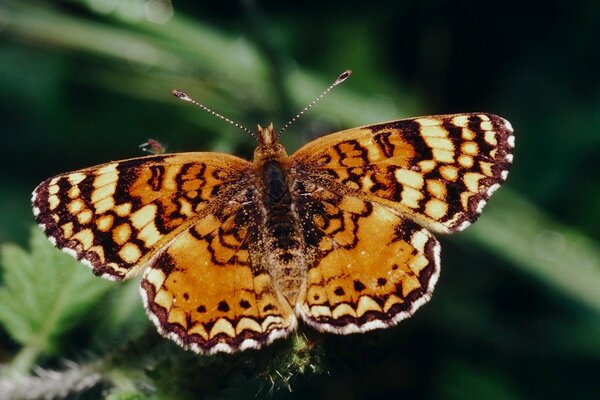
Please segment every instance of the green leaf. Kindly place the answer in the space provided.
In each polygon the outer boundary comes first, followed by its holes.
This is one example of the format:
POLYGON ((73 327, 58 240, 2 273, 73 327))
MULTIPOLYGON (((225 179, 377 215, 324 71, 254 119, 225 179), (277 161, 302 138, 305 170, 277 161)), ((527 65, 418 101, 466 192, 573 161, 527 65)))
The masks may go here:
POLYGON ((13 244, 6 244, 0 247, 0 263, 3 275, 3 285, 0 289, 0 322, 13 339, 24 346, 13 362, 12 369, 16 372, 27 372, 40 353, 52 354, 56 351, 61 335, 69 330, 111 287, 110 283, 96 277, 76 260, 54 248, 39 229, 35 228, 31 233, 29 252, 13 244))

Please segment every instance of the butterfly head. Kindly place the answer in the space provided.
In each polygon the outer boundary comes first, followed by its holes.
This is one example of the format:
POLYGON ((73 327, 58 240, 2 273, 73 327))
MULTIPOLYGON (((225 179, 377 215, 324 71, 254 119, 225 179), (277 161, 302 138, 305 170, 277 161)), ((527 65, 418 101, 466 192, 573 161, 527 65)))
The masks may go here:
POLYGON ((273 127, 272 123, 265 127, 258 125, 257 130, 257 134, 259 141, 259 146, 256 147, 254 154, 254 159, 255 163, 261 164, 265 161, 275 159, 281 161, 285 161, 288 157, 283 145, 278 142, 278 136, 273 127))
POLYGON ((273 125, 271 122, 265 129, 259 124, 257 127, 257 135, 259 139, 260 145, 266 147, 270 147, 276 145, 278 137, 274 130, 273 125))

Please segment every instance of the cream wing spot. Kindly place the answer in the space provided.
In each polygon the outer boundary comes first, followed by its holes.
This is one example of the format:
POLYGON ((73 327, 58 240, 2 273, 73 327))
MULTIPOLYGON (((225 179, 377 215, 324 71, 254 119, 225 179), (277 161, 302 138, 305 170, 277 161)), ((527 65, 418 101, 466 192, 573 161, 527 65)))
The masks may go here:
POLYGON ((456 167, 452 166, 441 166, 439 169, 441 176, 448 181, 453 182, 457 181, 458 175, 458 170, 456 167))
MULTIPOLYGON (((433 144, 432 147, 436 147, 438 145, 444 147, 448 146, 447 141, 448 131, 439 125, 439 120, 436 125, 428 126, 425 132, 421 127, 421 132, 425 141, 431 140, 433 144)), ((450 146, 452 146, 450 141, 450 146)))
POLYGON ((49 209, 52 210, 56 209, 60 203, 60 199, 55 195, 51 195, 50 197, 49 195, 48 201, 49 209))
POLYGON ((493 176, 493 172, 492 170, 493 164, 488 162, 480 161, 479 160, 479 165, 481 170, 486 176, 491 177, 493 176))
POLYGON ((486 131, 484 134, 484 140, 489 144, 495 146, 497 145, 496 133, 493 131, 486 131))
POLYGON ((445 216, 448 209, 448 204, 438 199, 431 199, 426 203, 425 208, 425 213, 432 218, 436 219, 436 220, 440 219, 445 216))
POLYGON ((466 142, 461 145, 461 149, 462 153, 469 155, 475 155, 477 154, 479 149, 478 148, 477 143, 471 141, 467 142, 466 142))
POLYGON ((274 327, 282 327, 284 326, 284 322, 283 318, 277 316, 271 315, 267 315, 264 319, 261 325, 263 332, 265 332, 274 327))
POLYGON ((428 146, 429 146, 434 149, 446 150, 447 151, 454 152, 454 146, 450 140, 444 137, 435 137, 425 136, 424 139, 428 146))
POLYGON ((75 199, 69 203, 68 208, 69 213, 75 215, 82 211, 85 207, 85 203, 80 199, 75 199))
POLYGON ((469 116, 467 115, 458 115, 454 117, 453 117, 451 123, 452 121, 452 124, 458 127, 461 127, 466 128, 468 125, 469 120, 469 116))
POLYGON ((415 273, 419 273, 422 269, 429 265, 430 261, 422 255, 418 255, 412 259, 409 265, 410 269, 415 273))
POLYGON ((148 204, 132 214, 131 219, 132 224, 135 228, 140 229, 147 225, 149 223, 155 220, 157 208, 156 204, 148 204))
POLYGON ((108 214, 100 217, 96 220, 96 228, 102 232, 106 232, 112 228, 114 222, 114 218, 112 215, 108 214))
POLYGON ((474 164, 473 156, 472 158, 471 156, 462 154, 458 157, 458 161, 461 166, 465 168, 471 168, 474 164))
POLYGON ((171 309, 172 306, 174 301, 174 297, 168 292, 164 290, 159 290, 156 294, 154 300, 154 302, 158 304, 162 307, 166 309, 171 309))
POLYGON ((427 189, 430 194, 435 197, 440 199, 444 199, 447 195, 447 191, 446 184, 439 180, 435 179, 431 179, 427 180, 427 189))
POLYGON ((417 231, 412 235, 411 239, 411 243, 415 249, 416 249, 421 252, 424 252, 425 248, 425 244, 426 244, 428 239, 428 235, 422 230, 421 231, 417 231))
POLYGON ((463 133, 461 135, 463 139, 468 140, 473 140, 476 136, 475 132, 467 128, 463 128, 461 132, 463 133))
POLYGON ((180 202, 180 213, 188 217, 190 217, 194 215, 193 209, 192 208, 192 204, 186 200, 182 198, 179 202, 180 202))
POLYGON ((437 163, 433 160, 423 160, 425 161, 421 161, 417 164, 420 169, 423 173, 427 173, 433 171, 437 165, 437 163))
POLYGON ((117 174, 110 173, 108 174, 101 174, 95 177, 93 185, 97 189, 103 188, 103 187, 108 185, 109 187, 116 186, 116 185, 118 178, 117 174))
POLYGON ((469 191, 465 191, 460 194, 460 196, 461 204, 464 209, 467 209, 468 207, 470 198, 476 193, 474 193, 469 191))
MULTIPOLYGON (((413 276, 406 276, 402 281, 402 293, 403 297, 407 297, 412 291, 420 287, 420 284, 418 280, 413 276)), ((425 262, 427 261, 426 259, 425 262)))
POLYGON ((431 150, 434 158, 437 162, 448 163, 453 163, 454 161, 454 152, 452 151, 444 150, 435 148, 431 150))
POLYGON ((95 212, 98 214, 102 214, 110 210, 114 207, 114 198, 111 196, 102 199, 95 203, 94 202, 95 212))
POLYGON ((94 237, 93 232, 89 229, 85 229, 78 232, 72 236, 72 239, 77 240, 81 245, 83 249, 83 250, 87 250, 92 247, 94 237))
POLYGON ((397 182, 404 186, 408 186, 414 188, 419 189, 423 186, 424 182, 423 176, 421 173, 410 170, 404 169, 399 169, 395 171, 395 175, 397 182))
POLYGON ((492 123, 488 120, 486 121, 482 121, 480 125, 481 130, 486 131, 491 131, 493 128, 492 123))
POLYGON ((235 330, 235 334, 238 335, 242 334, 243 331, 248 330, 250 331, 262 333, 263 332, 262 328, 258 322, 251 318, 246 317, 242 318, 241 318, 237 325, 235 330))
MULTIPOLYGON (((186 326, 186 313, 181 308, 177 307, 169 307, 170 311, 169 310, 167 322, 177 324, 181 326, 186 326)), ((171 301, 174 303, 177 298, 173 298, 170 294, 165 291, 161 291, 167 296, 171 297, 171 301)), ((173 331, 172 334, 175 338, 179 339, 179 335, 178 337, 173 331)))
POLYGON ((322 317, 331 317, 332 315, 330 307, 322 305, 315 305, 311 307, 310 308, 310 314, 317 318, 322 317))
POLYGON ((116 184, 114 185, 106 185, 96 189, 93 192, 91 198, 92 203, 97 203, 102 200, 106 198, 112 197, 114 193, 116 188, 116 184))
POLYGON ((113 238, 114 242, 120 245, 122 245, 128 241, 130 239, 132 231, 131 226, 127 223, 122 223, 122 224, 116 227, 113 232, 113 238))
POLYGON ((98 169, 97 173, 98 177, 99 175, 108 174, 110 175, 117 174, 117 171, 118 163, 113 163, 104 166, 98 169))
POLYGON ((114 207, 114 210, 117 215, 121 217, 125 217, 131 215, 132 205, 130 202, 126 202, 128 203, 123 203, 118 205, 114 207))
POLYGON ((382 310, 380 306, 371 297, 367 296, 361 296, 358 302, 356 311, 356 315, 359 317, 363 316, 366 313, 370 311, 376 311, 381 312, 382 310))
POLYGON ((423 127, 426 127, 439 126, 440 122, 439 120, 432 118, 418 118, 414 120, 423 127))
POLYGON ((420 191, 408 186, 404 186, 404 187, 401 193, 402 204, 406 205, 408 207, 415 209, 419 207, 419 202, 424 196, 420 191))
POLYGON ((71 222, 69 222, 62 225, 61 228, 63 232, 64 237, 68 239, 69 238, 73 235, 73 223, 71 222))
POLYGON ((92 211, 88 209, 85 209, 77 215, 78 222, 83 225, 85 225, 92 221, 93 215, 92 211))
POLYGON ((465 185, 470 192, 475 193, 479 192, 479 180, 485 177, 484 175, 477 173, 473 172, 469 172, 464 174, 463 179, 465 185))
POLYGON ((374 182, 372 180, 370 176, 367 175, 366 174, 362 180, 362 187, 364 191, 370 191, 373 186, 374 186, 374 182))
POLYGON ((161 239, 162 236, 156 227, 154 223, 148 223, 138 234, 138 238, 144 241, 145 246, 150 248, 152 246, 161 239))
POLYGON ((74 186, 69 189, 68 196, 69 198, 74 199, 80 196, 81 194, 81 192, 78 186, 74 186))
POLYGON ((68 180, 71 185, 77 185, 85 179, 86 175, 82 173, 73 173, 69 175, 68 176, 68 180))
POLYGON ((385 302, 383 307, 383 311, 387 313, 395 304, 400 304, 404 302, 404 300, 399 297, 395 295, 390 295, 390 296, 385 302))
POLYGON ((119 252, 119 256, 126 262, 130 264, 135 264, 141 256, 141 252, 138 246, 130 242, 128 242, 123 246, 119 252))
MULTIPOLYGON (((188 334, 192 335, 197 334, 195 335, 200 335, 204 340, 208 340, 209 338, 209 334, 201 323, 194 325, 188 332, 188 334)), ((201 353, 199 346, 196 351, 197 353, 201 353)))
POLYGON ((332 313, 332 317, 336 319, 340 318, 347 315, 349 316, 356 317, 357 315, 355 310, 348 304, 343 303, 335 307, 335 308, 332 313))

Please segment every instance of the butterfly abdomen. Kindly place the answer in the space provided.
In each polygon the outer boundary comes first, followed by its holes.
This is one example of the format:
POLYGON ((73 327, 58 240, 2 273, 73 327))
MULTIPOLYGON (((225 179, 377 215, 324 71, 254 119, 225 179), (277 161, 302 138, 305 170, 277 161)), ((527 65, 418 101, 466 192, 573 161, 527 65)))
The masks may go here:
POLYGON ((302 283, 305 279, 306 269, 302 250, 304 244, 299 233, 299 221, 292 209, 292 199, 288 183, 288 178, 285 167, 275 159, 263 163, 261 174, 264 187, 263 196, 264 217, 265 225, 264 238, 266 263, 275 284, 292 305, 297 296, 302 283))

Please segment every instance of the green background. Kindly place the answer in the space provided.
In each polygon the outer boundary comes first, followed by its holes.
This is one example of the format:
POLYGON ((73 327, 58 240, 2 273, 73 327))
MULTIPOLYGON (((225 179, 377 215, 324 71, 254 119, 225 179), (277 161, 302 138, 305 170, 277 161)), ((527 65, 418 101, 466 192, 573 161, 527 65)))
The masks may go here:
MULTIPOLYGON (((115 350, 110 341, 101 341, 107 325, 125 323, 100 318, 98 308, 109 302, 115 310, 126 301, 137 328, 151 344, 136 349, 136 357, 158 353, 150 371, 141 362, 127 367, 127 385, 113 374, 80 396, 87 398, 121 395, 171 397, 289 398, 540 399, 563 398, 600 399, 600 185, 600 8, 596 1, 376 1, 230 2, 81 0, 59 1, 4 0, 0 7, 0 242, 26 246, 33 219, 29 202, 31 190, 44 179, 55 174, 113 160, 143 155, 138 145, 153 137, 166 144, 169 152, 211 150, 249 157, 255 144, 248 135, 169 95, 177 87, 215 110, 251 128, 273 121, 278 128, 322 91, 346 68, 355 74, 286 132, 283 139, 290 153, 305 142, 332 131, 411 116, 484 110, 504 117, 513 123, 516 138, 515 161, 506 184, 492 197, 479 222, 460 234, 442 238, 442 274, 432 301, 409 320, 389 330, 345 337, 316 335, 303 328, 319 349, 319 373, 297 374, 272 394, 259 374, 278 353, 292 351, 283 344, 263 351, 202 361, 174 346, 156 344, 134 289, 110 289, 89 314, 71 322, 52 350, 43 347, 23 371, 36 365, 64 371, 64 359, 87 362, 115 350)), ((27 346, 0 325, 0 362, 8 365, 27 346)))

